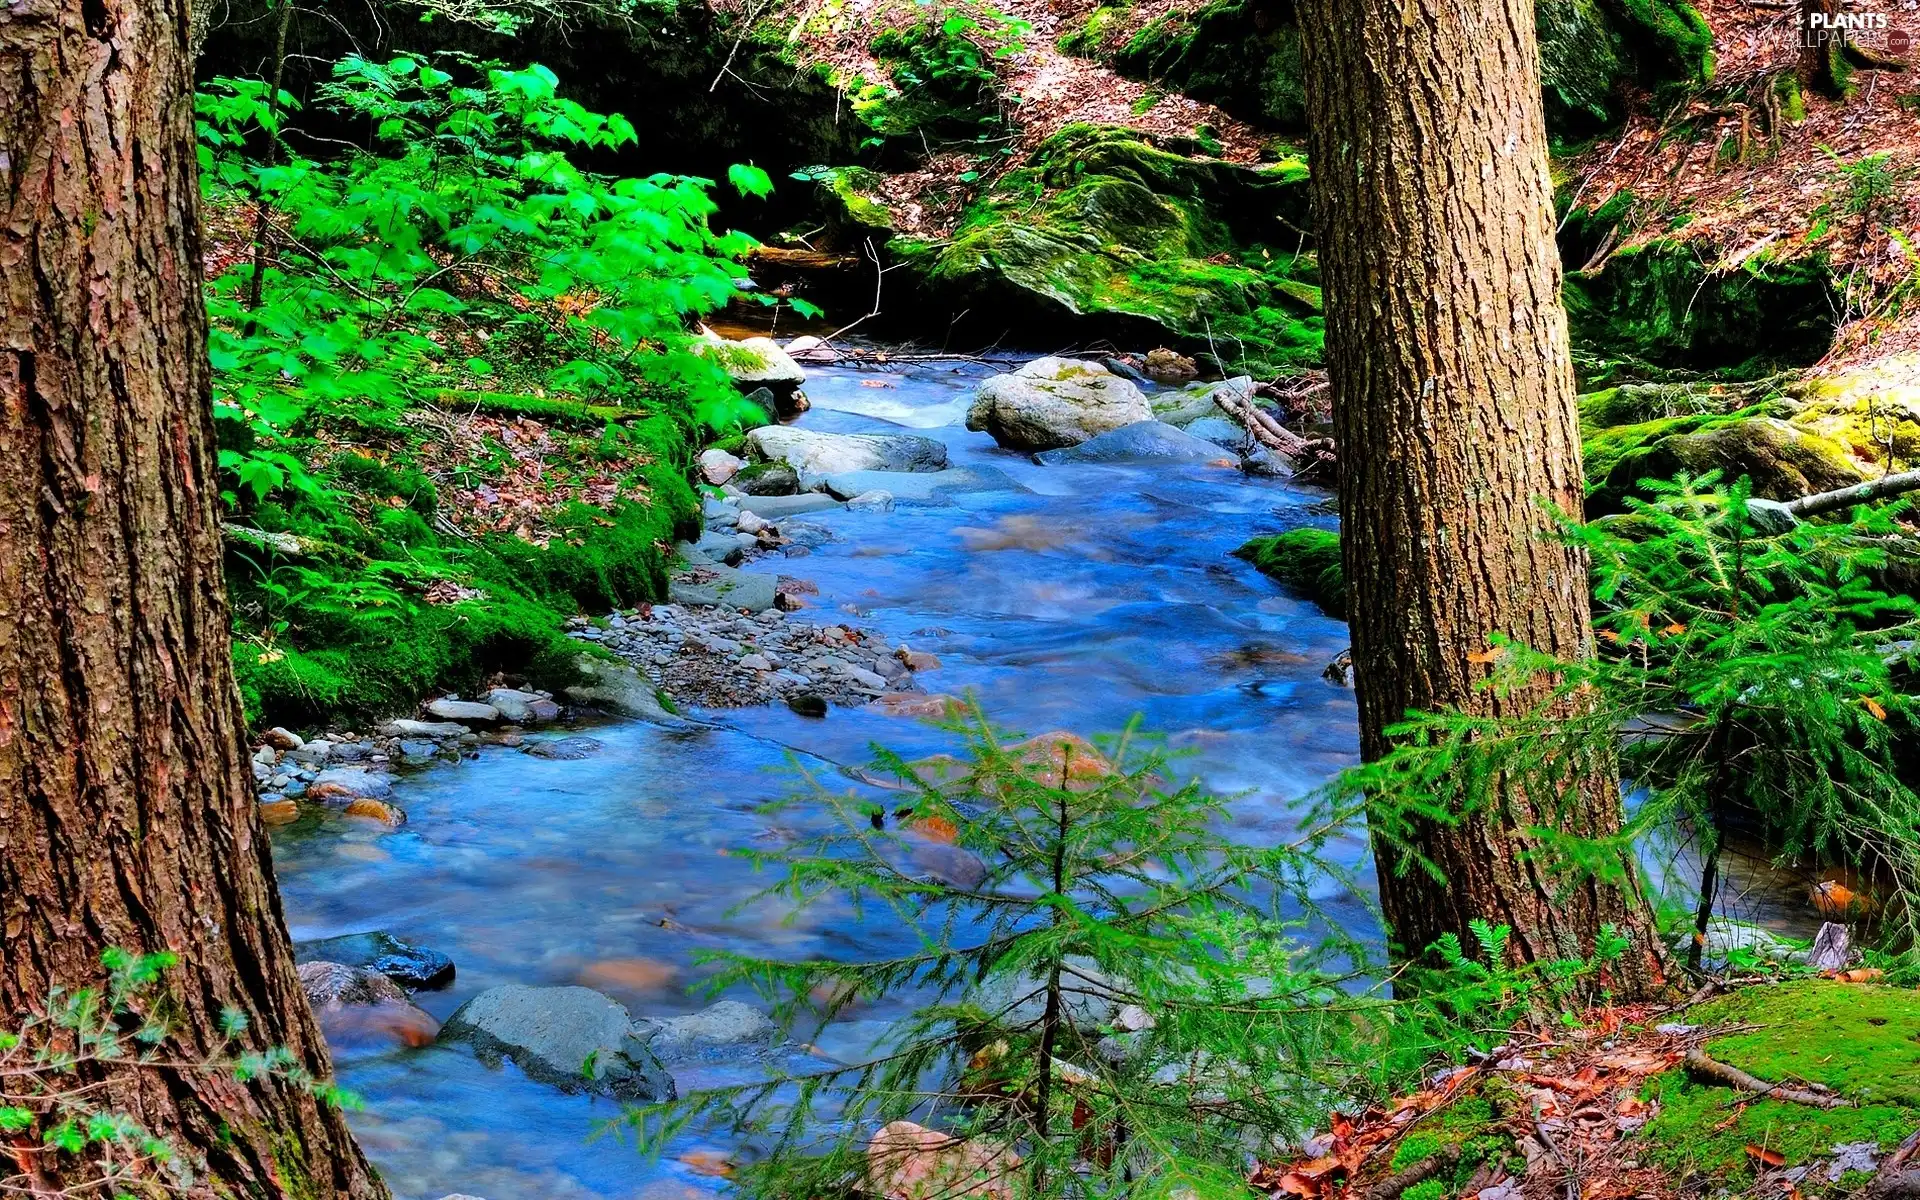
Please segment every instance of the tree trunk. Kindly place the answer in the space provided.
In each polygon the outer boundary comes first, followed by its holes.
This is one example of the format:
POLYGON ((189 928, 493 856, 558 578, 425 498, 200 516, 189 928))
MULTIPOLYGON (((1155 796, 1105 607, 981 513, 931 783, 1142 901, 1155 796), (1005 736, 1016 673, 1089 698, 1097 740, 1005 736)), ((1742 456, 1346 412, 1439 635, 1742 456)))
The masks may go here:
POLYGON ((1801 39, 1800 74, 1802 86, 1834 98, 1845 98, 1852 69, 1847 59, 1848 40, 1844 30, 1838 27, 1836 20, 1843 10, 1842 0, 1801 0, 1798 22, 1798 33, 1801 39))
MULTIPOLYGON (((180 956, 166 983, 181 1057, 222 1053, 222 1014, 232 1009, 249 1022, 225 1053, 281 1047, 318 1078, 330 1074, 329 1056, 299 984, 254 797, 229 645, 229 613, 222 579, 188 51, 188 0, 22 0, 0 14, 0 296, 0 662, 0 1023, 47 1012, 50 989, 101 986, 106 948, 180 956)), ((355 1145, 340 1114, 299 1087, 270 1079, 241 1084, 231 1073, 120 1067, 96 1076, 99 1107, 123 1112, 197 1156, 221 1197, 379 1198, 387 1193, 355 1145)), ((43 1174, 58 1188, 84 1183, 85 1163, 40 1152, 43 1174)))
MULTIPOLYGON (((1471 660, 1496 632, 1567 659, 1592 652, 1585 557, 1553 537, 1548 504, 1578 514, 1583 496, 1575 395, 1560 286, 1532 0, 1301 0, 1313 187, 1327 304, 1328 354, 1342 467, 1341 511, 1363 755, 1373 761, 1390 749, 1384 729, 1411 711, 1524 712, 1544 700, 1546 686, 1500 698, 1480 687, 1491 668, 1471 660)), ((1383 908, 1400 955, 1417 955, 1443 933, 1454 932, 1471 948, 1470 918, 1510 924, 1515 958, 1535 962, 1587 954, 1608 923, 1634 938, 1635 948, 1613 982, 1629 995, 1654 986, 1660 958, 1644 896, 1591 879, 1552 878, 1525 829, 1547 826, 1597 836, 1618 830, 1621 804, 1611 772, 1596 771, 1576 812, 1549 811, 1509 784, 1456 824, 1421 824, 1420 848, 1445 875, 1444 884, 1402 865, 1376 835, 1383 908)))

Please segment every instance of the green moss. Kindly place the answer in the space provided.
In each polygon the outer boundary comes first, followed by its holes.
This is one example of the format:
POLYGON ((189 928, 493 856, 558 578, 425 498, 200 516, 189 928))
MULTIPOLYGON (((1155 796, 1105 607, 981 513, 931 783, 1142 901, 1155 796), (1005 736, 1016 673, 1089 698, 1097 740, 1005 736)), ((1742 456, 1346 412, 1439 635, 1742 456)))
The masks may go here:
POLYGON ((1122 74, 1155 82, 1172 90, 1216 105, 1235 116, 1270 129, 1297 132, 1305 129, 1306 113, 1298 25, 1274 20, 1271 7, 1256 0, 1216 0, 1192 12, 1174 11, 1139 30, 1125 45, 1108 49, 1099 43, 1091 48, 1122 74))
POLYGON ((1606 430, 1585 439, 1588 516, 1618 511, 1626 497, 1638 494, 1641 480, 1667 480, 1684 472, 1695 476, 1718 470, 1726 480, 1749 478, 1755 494, 1770 499, 1789 499, 1859 483, 1863 474, 1841 445, 1770 415, 1775 406, 1761 405, 1732 414, 1669 418, 1606 430))
MULTIPOLYGON (((1705 1048, 1712 1057, 1773 1082, 1820 1083, 1855 1102, 1856 1107, 1828 1110, 1776 1100, 1756 1100, 1724 1088, 1699 1085, 1677 1070, 1655 1078, 1648 1088, 1661 1107, 1645 1132, 1647 1161, 1680 1176, 1737 1191, 1753 1183, 1753 1161, 1745 1148, 1751 1144, 1781 1153, 1789 1165, 1806 1165, 1829 1155, 1834 1145, 1868 1141, 1889 1149, 1920 1125, 1920 999, 1910 990, 1805 979, 1776 986, 1750 988, 1691 1010, 1686 1020, 1708 1026, 1758 1026, 1709 1041, 1705 1048)), ((1813 1173, 1802 1188, 1824 1186, 1824 1173, 1813 1173)))
POLYGON ((577 427, 594 427, 631 420, 643 415, 634 410, 612 406, 590 404, 575 400, 518 393, 457 390, 447 390, 436 394, 435 403, 451 412, 459 413, 472 412, 505 417, 527 417, 577 427))
POLYGON ((1252 539, 1235 551, 1235 555, 1252 563, 1258 570, 1288 587, 1336 617, 1345 617, 1346 591, 1338 532, 1305 527, 1277 535, 1252 539))
POLYGON ((1588 353, 1697 372, 1715 372, 1726 378, 1754 378, 1781 368, 1810 366, 1827 352, 1834 334, 1830 270, 1821 257, 1772 262, 1759 254, 1734 269, 1718 269, 1690 244, 1658 240, 1616 252, 1594 273, 1573 272, 1566 278, 1565 299, 1575 345, 1588 353))
POLYGON ((1076 124, 1045 141, 1026 165, 1002 177, 965 215, 950 240, 935 245, 896 238, 891 248, 913 267, 922 289, 957 311, 991 313, 995 322, 1020 321, 1030 337, 1044 332, 1173 342, 1192 352, 1214 351, 1232 371, 1263 374, 1319 361, 1323 339, 1315 258, 1267 240, 1306 220, 1305 167, 1295 158, 1260 170, 1193 156, 1125 129, 1076 124))

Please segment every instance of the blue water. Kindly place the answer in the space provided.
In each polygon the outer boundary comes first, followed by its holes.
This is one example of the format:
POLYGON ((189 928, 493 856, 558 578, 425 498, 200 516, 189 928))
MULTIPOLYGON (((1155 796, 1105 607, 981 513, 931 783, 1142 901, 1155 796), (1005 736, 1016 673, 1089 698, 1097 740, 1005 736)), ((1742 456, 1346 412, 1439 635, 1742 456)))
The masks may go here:
MULTIPOLYGON (((1292 803, 1358 757, 1352 693, 1321 678, 1322 667, 1348 645, 1345 627, 1229 556, 1249 535, 1329 520, 1315 509, 1326 495, 1217 466, 1166 463, 1039 466, 961 425, 982 366, 814 370, 803 426, 842 433, 907 429, 946 441, 955 465, 999 468, 1025 489, 961 495, 950 505, 808 517, 835 537, 806 556, 756 565, 818 584, 803 618, 854 622, 938 655, 943 666, 920 677, 927 691, 974 692, 997 723, 1022 731, 1114 732, 1136 714, 1186 756, 1178 764, 1233 801, 1237 837, 1274 841, 1292 829, 1292 803)), ((766 882, 729 851, 772 844, 818 819, 806 806, 768 815, 761 805, 794 791, 794 760, 845 786, 839 767, 864 763, 874 741, 913 756, 951 748, 951 735, 909 719, 837 708, 822 722, 773 707, 699 714, 716 727, 687 733, 622 722, 590 729, 606 749, 584 761, 546 761, 503 749, 405 778, 395 791, 410 820, 392 833, 348 821, 304 822, 275 833, 275 863, 296 940, 378 928, 450 954, 459 966, 456 986, 416 999, 440 1019, 477 991, 501 983, 594 985, 643 1015, 691 1011, 705 1003, 685 991, 702 976, 694 956, 721 947, 777 956, 876 956, 903 944, 907 933, 824 904, 798 918, 768 904, 728 913, 766 882)), ((341 1077, 369 1106, 352 1120, 363 1144, 403 1200, 462 1192, 495 1200, 708 1195, 718 1184, 674 1158, 648 1166, 629 1149, 590 1136, 617 1108, 526 1081, 512 1065, 490 1070, 461 1047, 406 1048, 379 1037, 335 1041, 341 1077)), ((1364 911, 1329 887, 1331 902, 1359 924, 1364 911)), ((701 1078, 677 1072, 683 1091, 701 1078)))

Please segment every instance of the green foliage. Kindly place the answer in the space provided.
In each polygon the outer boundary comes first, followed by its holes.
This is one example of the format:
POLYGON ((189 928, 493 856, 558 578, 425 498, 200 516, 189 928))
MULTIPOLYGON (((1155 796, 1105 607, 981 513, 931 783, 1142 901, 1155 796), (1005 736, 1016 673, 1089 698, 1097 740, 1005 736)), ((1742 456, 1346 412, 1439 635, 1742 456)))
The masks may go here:
POLYGON ((242 1050, 246 1015, 229 1009, 211 1051, 200 1053, 176 1038, 172 1016, 178 1005, 164 989, 165 975, 178 961, 171 953, 138 955, 113 947, 102 954, 105 988, 52 988, 40 1012, 15 1016, 11 1025, 0 1026, 0 1132, 8 1135, 7 1167, 0 1169, 0 1192, 46 1195, 46 1179, 62 1180, 68 1194, 100 1193, 114 1196, 209 1195, 197 1158, 167 1137, 145 1128, 134 1116, 102 1106, 101 1080, 118 1075, 225 1075, 241 1088, 263 1078, 307 1092, 322 1104, 357 1108, 358 1098, 315 1076, 287 1049, 242 1050))
POLYGON ((1004 132, 999 83, 992 61, 1019 52, 1030 27, 1023 21, 997 11, 950 4, 938 9, 926 9, 918 19, 904 27, 886 29, 873 38, 869 51, 889 72, 886 83, 864 82, 853 90, 852 109, 876 135, 872 143, 899 136, 980 141, 992 139, 1004 132))
POLYGON ((1339 534, 1334 531, 1311 528, 1302 528, 1275 535, 1254 538, 1236 550, 1235 555, 1252 563, 1257 569, 1292 589, 1333 616, 1343 617, 1346 611, 1346 587, 1342 564, 1339 534))
MULTIPOLYGON (((262 243, 208 286, 223 492, 239 533, 231 563, 239 626, 235 660, 251 718, 406 707, 419 693, 508 666, 565 675, 567 614, 656 598, 664 592, 665 549, 698 511, 685 475, 693 437, 762 419, 715 364, 693 351, 688 322, 733 298, 745 237, 712 233, 707 181, 683 177, 613 178, 576 167, 571 154, 604 154, 635 142, 632 124, 560 97, 553 74, 538 66, 517 70, 450 55, 437 61, 342 59, 316 101, 370 140, 320 160, 295 152, 296 103, 251 80, 215 79, 199 99, 202 171, 214 210, 246 211, 262 243), (481 414, 534 418, 564 428, 565 459, 548 478, 614 463, 616 500, 601 506, 552 503, 535 542, 508 533, 464 534, 443 507, 448 488, 484 488, 515 464, 508 447, 449 466, 433 445, 448 421, 481 414)), ((768 195, 773 183, 762 169, 736 164, 728 181, 745 196, 768 195)))
POLYGON ((1844 217, 1864 218, 1869 226, 1877 225, 1884 216, 1884 210, 1895 201, 1907 172, 1896 169, 1892 164, 1892 152, 1872 153, 1848 162, 1824 145, 1822 150, 1833 163, 1836 180, 1835 196, 1829 207, 1844 217))
MULTIPOLYGON (((1914 710, 1898 680, 1916 623, 1914 600, 1877 591, 1868 574, 1887 565, 1893 515, 1862 509, 1847 522, 1802 525, 1776 537, 1758 534, 1744 483, 1722 488, 1710 477, 1647 485, 1651 498, 1629 500, 1627 516, 1586 526, 1567 521, 1563 535, 1590 555, 1601 654, 1569 664, 1501 639, 1491 649, 1487 687, 1507 696, 1524 687, 1548 697, 1510 716, 1417 713, 1392 731, 1400 744, 1388 757, 1343 776, 1334 794, 1392 800, 1370 827, 1376 839, 1412 840, 1393 814, 1418 810, 1447 821, 1489 804, 1494 778, 1522 789, 1549 817, 1538 831, 1551 867, 1604 872, 1632 859, 1628 849, 1662 827, 1690 833, 1711 857, 1722 829, 1737 821, 1790 858, 1861 863, 1908 897, 1920 882, 1920 849, 1912 837, 1920 802, 1903 777, 1894 734, 1911 727, 1914 710), (1613 764, 1639 797, 1632 821, 1616 840, 1596 844, 1565 836, 1554 825, 1560 815, 1588 802, 1581 789, 1596 764, 1613 764)), ((1914 906, 1894 905, 1886 935, 1893 944, 1911 944, 1914 906)))
POLYGON ((1175 777, 1170 760, 1132 728, 1100 749, 1064 733, 1015 742, 973 709, 952 729, 964 738, 963 754, 909 762, 882 749, 864 776, 875 790, 837 792, 810 778, 805 800, 838 818, 834 830, 779 851, 750 852, 756 864, 782 876, 749 904, 782 903, 796 921, 817 905, 842 904, 915 933, 918 946, 886 960, 785 962, 714 953, 710 990, 749 986, 774 1005, 775 1015, 803 1040, 854 1005, 900 995, 917 1004, 860 1062, 752 1084, 708 1089, 628 1112, 625 1127, 652 1153, 686 1130, 711 1126, 749 1135, 762 1152, 738 1181, 759 1196, 844 1195, 869 1168, 864 1137, 892 1120, 924 1121, 965 1140, 1010 1173, 1011 1195, 1149 1198, 1182 1180, 1202 1194, 1240 1194, 1248 1151, 1290 1143, 1322 1125, 1329 1109, 1384 1100, 1433 1062, 1494 1044, 1526 1013, 1554 1014, 1586 1002, 1598 961, 1513 968, 1497 957, 1508 930, 1480 925, 1485 963, 1450 947, 1421 980, 1419 999, 1388 1000, 1365 950, 1315 898, 1351 877, 1326 852, 1357 831, 1361 805, 1350 800, 1306 810, 1286 845, 1250 847, 1229 839, 1227 802, 1175 777))

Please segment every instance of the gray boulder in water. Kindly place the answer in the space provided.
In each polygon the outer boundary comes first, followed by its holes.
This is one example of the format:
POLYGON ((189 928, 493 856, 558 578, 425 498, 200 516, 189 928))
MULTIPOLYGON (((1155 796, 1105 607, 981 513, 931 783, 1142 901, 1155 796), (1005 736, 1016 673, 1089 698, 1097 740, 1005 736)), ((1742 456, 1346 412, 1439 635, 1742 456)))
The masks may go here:
POLYGON ((1153 418, 1147 398, 1134 383, 1109 371, 1102 363, 1047 357, 1026 364, 1011 373, 993 376, 980 385, 965 422, 969 430, 989 432, 1003 448, 1038 451, 1073 446, 1111 430, 1153 418))
POLYGON ((1211 442, 1159 421, 1147 420, 1128 425, 1099 435, 1073 447, 1049 451, 1038 456, 1041 462, 1052 464, 1071 462, 1094 463, 1140 460, 1205 461, 1223 458, 1223 449, 1211 442))
POLYGON ((783 463, 802 475, 824 475, 863 470, 912 472, 939 471, 949 465, 946 445, 932 438, 908 434, 840 434, 776 425, 755 429, 746 436, 751 454, 760 461, 783 463))
POLYGON ((636 1027, 624 1005, 590 988, 502 985, 481 993, 460 1007, 441 1028, 439 1041, 470 1044, 484 1063, 496 1064, 503 1059, 514 1062, 528 1077, 569 1092, 582 1092, 641 1102, 671 1099, 677 1094, 674 1082, 645 1044, 646 1027, 636 1027))
POLYGON ((778 1040, 779 1030, 775 1022, 760 1010, 739 1001, 723 1000, 697 1013, 671 1018, 638 1021, 635 1025, 650 1051, 662 1062, 671 1063, 687 1059, 770 1047, 778 1040))

